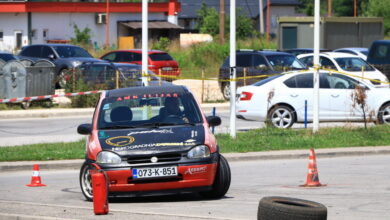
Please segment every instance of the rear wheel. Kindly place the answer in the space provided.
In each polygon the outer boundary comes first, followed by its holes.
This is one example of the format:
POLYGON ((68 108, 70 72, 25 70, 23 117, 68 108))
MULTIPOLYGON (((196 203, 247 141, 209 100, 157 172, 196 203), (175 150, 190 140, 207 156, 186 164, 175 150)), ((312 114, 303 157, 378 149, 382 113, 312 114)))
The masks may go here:
POLYGON ((225 100, 230 100, 230 95, 231 97, 230 90, 230 83, 224 83, 220 86, 223 88, 221 88, 223 96, 225 100))
POLYGON ((268 123, 272 126, 279 128, 288 128, 292 126, 295 122, 295 120, 296 120, 294 111, 290 107, 283 105, 279 105, 274 107, 270 110, 270 111, 268 115, 268 123))
POLYGON ((221 155, 220 156, 218 166, 214 182, 210 191, 204 192, 200 192, 200 195, 204 197, 204 198, 213 199, 217 199, 223 197, 229 189, 231 180, 231 173, 229 165, 226 159, 221 155))
POLYGON ((92 178, 90 173, 89 171, 93 168, 86 162, 84 162, 80 170, 79 180, 80 182, 80 187, 83 194, 87 201, 92 201, 93 197, 92 184, 92 178))
POLYGON ((390 123, 390 103, 388 103, 386 104, 380 108, 378 115, 378 120, 379 124, 385 124, 389 125, 390 123))
POLYGON ((59 73, 57 79, 56 88, 59 89, 64 89, 66 85, 67 81, 67 77, 69 77, 69 70, 67 69, 61 69, 59 73))

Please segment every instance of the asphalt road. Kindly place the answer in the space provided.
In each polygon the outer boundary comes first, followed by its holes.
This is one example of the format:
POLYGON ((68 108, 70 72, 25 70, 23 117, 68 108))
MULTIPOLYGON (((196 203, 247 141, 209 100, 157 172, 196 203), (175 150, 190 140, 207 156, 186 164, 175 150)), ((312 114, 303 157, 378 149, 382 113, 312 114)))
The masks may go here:
MULTIPOLYGON (((26 144, 44 143, 63 142, 70 142, 82 139, 83 137, 77 133, 77 125, 84 123, 91 123, 91 116, 73 116, 71 117, 67 116, 65 117, 31 118, 15 119, 4 119, 0 120, 0 147, 5 146, 14 146, 26 144)), ((222 121, 221 125, 215 128, 216 133, 230 133, 230 115, 229 111, 220 111, 216 114, 221 117, 222 121)), ((236 127, 238 132, 247 130, 264 127, 264 123, 256 121, 248 121, 240 119, 236 119, 236 127)), ((321 123, 319 127, 340 126, 348 125, 346 126, 362 126, 362 123, 321 123)), ((304 128, 304 124, 294 124, 292 128, 304 128)), ((211 115, 211 112, 205 112, 206 115, 211 115)), ((308 124, 309 129, 313 124, 308 124)))
POLYGON ((219 200, 202 200, 196 195, 137 198, 111 201, 109 205, 110 209, 110 214, 106 216, 94 216, 91 202, 85 202, 78 186, 78 170, 55 171, 41 170, 42 181, 47 187, 30 188, 24 185, 30 182, 31 172, 0 173, 0 219, 5 216, 25 216, 32 217, 37 216, 41 219, 46 216, 69 219, 256 219, 258 201, 265 196, 285 196, 310 200, 322 203, 328 208, 328 219, 335 220, 365 220, 369 219, 382 220, 388 219, 390 212, 388 205, 390 201, 390 176, 388 170, 390 163, 390 155, 378 155, 374 156, 343 157, 333 158, 317 158, 320 182, 326 186, 315 188, 308 188, 298 187, 306 181, 308 159, 274 160, 242 162, 231 162, 232 174, 232 185, 226 196, 219 200))
MULTIPOLYGON (((67 142, 76 141, 84 137, 77 133, 77 125, 84 123, 91 123, 91 116, 76 116, 72 117, 60 117, 38 118, 10 119, 4 119, 0 121, 0 146, 10 146, 27 144, 61 142, 67 142)), ((222 125, 217 127, 215 131, 218 133, 225 132, 229 132, 229 112, 227 111, 217 113, 221 116, 222 121, 222 125)), ((260 122, 246 121, 237 119, 237 129, 243 130, 253 128, 258 128, 264 124, 260 122)))

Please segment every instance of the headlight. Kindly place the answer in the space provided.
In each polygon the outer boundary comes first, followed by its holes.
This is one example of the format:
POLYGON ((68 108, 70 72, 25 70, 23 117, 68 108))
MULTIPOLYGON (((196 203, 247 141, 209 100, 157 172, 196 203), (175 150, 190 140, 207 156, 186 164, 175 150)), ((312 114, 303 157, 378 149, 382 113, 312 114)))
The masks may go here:
POLYGON ((72 61, 73 68, 74 67, 76 67, 80 65, 81 64, 83 63, 80 61, 72 61))
POLYGON ((117 164, 121 163, 121 159, 120 156, 112 152, 107 151, 103 151, 98 154, 96 162, 102 164, 117 164))
POLYGON ((208 147, 204 145, 200 145, 193 148, 187 153, 187 157, 192 159, 199 158, 205 158, 210 157, 210 151, 208 147))

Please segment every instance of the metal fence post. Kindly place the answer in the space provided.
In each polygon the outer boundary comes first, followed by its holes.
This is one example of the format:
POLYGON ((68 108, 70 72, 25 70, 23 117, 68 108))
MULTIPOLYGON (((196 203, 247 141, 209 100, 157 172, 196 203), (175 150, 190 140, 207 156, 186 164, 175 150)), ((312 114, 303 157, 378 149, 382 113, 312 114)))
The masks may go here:
POLYGON ((203 104, 204 100, 204 78, 205 72, 204 74, 204 69, 202 69, 201 78, 202 76, 202 83, 201 90, 202 88, 201 95, 201 101, 203 104))
POLYGON ((246 80, 247 72, 247 68, 244 68, 243 72, 244 70, 244 86, 246 86, 246 80))
POLYGON ((116 89, 118 89, 120 87, 119 82, 119 70, 117 70, 116 73, 116 89))

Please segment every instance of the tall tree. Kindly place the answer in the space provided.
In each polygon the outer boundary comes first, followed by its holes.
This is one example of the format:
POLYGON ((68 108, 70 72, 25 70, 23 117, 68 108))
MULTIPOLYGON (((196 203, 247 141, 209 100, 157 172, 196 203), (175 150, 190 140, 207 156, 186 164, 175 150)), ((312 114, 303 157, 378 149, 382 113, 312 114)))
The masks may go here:
POLYGON ((390 35, 390 1, 388 0, 368 0, 368 1, 364 7, 366 9, 364 14, 367 16, 382 17, 384 18, 384 20, 385 34, 390 35))

